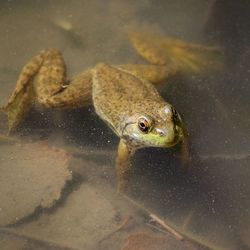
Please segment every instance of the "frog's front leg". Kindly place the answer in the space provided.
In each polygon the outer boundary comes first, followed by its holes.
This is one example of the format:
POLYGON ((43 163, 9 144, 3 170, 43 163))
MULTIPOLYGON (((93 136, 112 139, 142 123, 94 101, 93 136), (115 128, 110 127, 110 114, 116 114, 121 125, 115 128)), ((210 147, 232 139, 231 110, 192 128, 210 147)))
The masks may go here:
POLYGON ((47 107, 60 108, 74 108, 83 106, 90 102, 91 98, 91 92, 92 76, 90 70, 80 74, 73 78, 71 82, 66 83, 66 69, 64 61, 60 51, 53 49, 49 49, 41 52, 30 60, 23 68, 18 79, 16 86, 6 106, 0 109, 8 115, 9 132, 17 127, 18 125, 23 119, 35 102, 43 105, 47 107))
POLYGON ((118 191, 120 192, 124 192, 128 190, 129 185, 129 181, 131 176, 133 172, 132 166, 130 161, 131 157, 134 153, 135 152, 135 148, 130 146, 124 139, 121 139, 119 143, 117 154, 116 163, 116 168, 118 187, 118 191))

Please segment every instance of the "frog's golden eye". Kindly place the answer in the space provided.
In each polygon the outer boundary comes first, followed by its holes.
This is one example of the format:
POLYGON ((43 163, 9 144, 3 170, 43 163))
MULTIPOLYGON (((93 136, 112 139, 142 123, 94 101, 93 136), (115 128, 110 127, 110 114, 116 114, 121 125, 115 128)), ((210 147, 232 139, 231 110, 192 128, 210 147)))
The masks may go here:
POLYGON ((148 119, 144 117, 140 117, 142 118, 139 118, 138 122, 138 126, 141 131, 145 133, 149 132, 151 125, 151 121, 148 119))

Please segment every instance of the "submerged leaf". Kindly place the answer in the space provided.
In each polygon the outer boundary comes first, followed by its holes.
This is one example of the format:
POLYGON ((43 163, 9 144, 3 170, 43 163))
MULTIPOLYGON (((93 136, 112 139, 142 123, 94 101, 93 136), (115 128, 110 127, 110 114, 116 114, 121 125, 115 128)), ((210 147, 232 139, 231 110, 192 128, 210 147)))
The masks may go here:
POLYGON ((71 180, 71 173, 68 169, 69 154, 65 151, 60 149, 52 148, 40 143, 21 144, 19 143, 4 143, 1 145, 0 160, 0 191, 0 226, 12 224, 32 214, 36 208, 47 208, 52 206, 55 201, 59 199, 61 195, 61 191, 65 185, 66 181, 71 180))
POLYGON ((153 250, 166 249, 170 249, 168 246, 168 241, 166 237, 158 236, 158 235, 141 232, 137 233, 135 233, 131 235, 127 238, 126 242, 122 250, 136 250, 140 249, 147 250, 153 250))
POLYGON ((99 240, 110 234, 116 227, 117 224, 115 218, 117 213, 116 208, 103 194, 101 191, 89 184, 83 183, 75 190, 68 197, 64 205, 59 207, 55 213, 42 213, 38 220, 34 220, 33 222, 20 225, 13 230, 17 234, 25 237, 34 238, 40 241, 47 241, 53 244, 69 247, 72 249, 102 249, 97 246, 99 240))

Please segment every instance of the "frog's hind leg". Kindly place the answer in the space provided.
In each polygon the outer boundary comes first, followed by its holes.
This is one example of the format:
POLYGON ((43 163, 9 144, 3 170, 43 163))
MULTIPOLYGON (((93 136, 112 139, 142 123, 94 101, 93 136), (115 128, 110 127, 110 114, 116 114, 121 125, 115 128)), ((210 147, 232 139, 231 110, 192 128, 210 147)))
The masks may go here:
POLYGON ((64 60, 60 52, 56 49, 49 49, 45 51, 43 57, 43 61, 39 70, 34 79, 33 83, 36 97, 36 101, 46 107, 53 107, 57 105, 54 101, 52 97, 61 92, 64 88, 66 80, 66 68, 64 60))
POLYGON ((23 67, 14 91, 9 100, 6 106, 1 109, 8 115, 9 132, 17 127, 34 103, 38 103, 46 107, 53 108, 72 108, 84 106, 91 98, 91 85, 92 79, 90 71, 86 71, 73 78, 71 82, 66 83, 66 67, 61 53, 56 49, 48 49, 43 51, 38 55, 33 58, 23 67))
POLYGON ((212 71, 222 71, 224 66, 223 61, 223 55, 222 51, 218 48, 214 47, 205 46, 198 44, 186 42, 178 39, 166 37, 160 35, 148 34, 149 33, 130 32, 129 37, 132 44, 139 54, 149 62, 156 65, 168 66, 175 69, 185 73, 193 73, 197 74, 204 73, 212 71))
MULTIPOLYGON (((47 107, 54 108, 66 109, 73 108, 80 108, 88 105, 92 103, 92 74, 91 70, 87 70, 87 71, 80 73, 74 77, 65 84, 60 86, 55 92, 49 92, 45 90, 45 93, 39 94, 43 91, 38 91, 37 95, 41 98, 37 99, 40 103, 47 107)), ((45 85, 41 82, 39 84, 41 87, 45 85)))
POLYGON ((37 98, 37 101, 44 106, 50 108, 77 108, 82 107, 90 103, 91 97, 92 79, 92 75, 91 70, 81 73, 72 78, 70 81, 66 81, 66 69, 64 61, 60 51, 54 49, 50 49, 45 56, 44 60, 37 77, 35 85, 37 98))
POLYGON ((0 109, 7 114, 8 120, 9 132, 16 128, 23 119, 27 113, 35 103, 37 101, 43 104, 48 104, 47 102, 49 99, 47 97, 52 95, 60 90, 65 80, 65 67, 63 59, 59 51, 55 49, 49 49, 40 52, 37 56, 33 57, 23 68, 20 74, 15 88, 5 107, 0 109))

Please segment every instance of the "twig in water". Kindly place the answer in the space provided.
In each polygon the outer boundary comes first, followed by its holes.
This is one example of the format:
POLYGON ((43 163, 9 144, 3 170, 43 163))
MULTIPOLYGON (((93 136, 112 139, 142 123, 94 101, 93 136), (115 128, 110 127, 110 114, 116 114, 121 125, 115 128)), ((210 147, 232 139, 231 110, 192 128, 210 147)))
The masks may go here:
POLYGON ((98 242, 99 244, 105 240, 109 239, 109 238, 117 232, 123 229, 129 222, 132 218, 132 216, 129 216, 125 218, 120 225, 118 225, 117 229, 109 234, 105 236, 98 242))
POLYGON ((221 160, 242 160, 246 159, 250 157, 250 152, 248 151, 249 152, 245 152, 237 154, 219 154, 205 155, 201 155, 198 157, 202 160, 209 160, 213 159, 218 160, 216 159, 221 160))
POLYGON ((116 232, 124 228, 132 218, 132 216, 127 216, 129 217, 126 217, 118 227, 117 226, 116 232))
POLYGON ((156 222, 159 224, 165 229, 169 232, 177 239, 182 241, 183 240, 184 240, 183 236, 176 231, 171 227, 164 222, 164 221, 154 214, 150 214, 149 216, 156 222))
POLYGON ((150 223, 147 223, 145 224, 153 228, 158 231, 166 234, 167 233, 169 232, 164 229, 159 228, 159 227, 154 225, 150 223))

